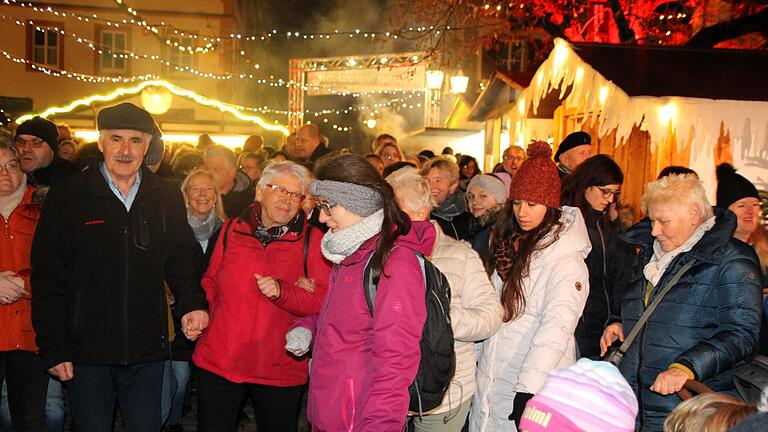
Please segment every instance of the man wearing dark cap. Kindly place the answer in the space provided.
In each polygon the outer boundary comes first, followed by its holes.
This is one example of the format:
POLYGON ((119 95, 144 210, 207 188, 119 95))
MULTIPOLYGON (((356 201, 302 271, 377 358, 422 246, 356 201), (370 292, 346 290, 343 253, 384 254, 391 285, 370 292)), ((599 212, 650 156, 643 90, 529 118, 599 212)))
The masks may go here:
POLYGON ((73 163, 57 156, 58 144, 58 128, 52 121, 39 117, 35 117, 20 124, 15 132, 14 143, 21 156, 22 169, 27 175, 28 183, 38 187, 54 186, 65 177, 78 172, 77 166, 73 163))
POLYGON ((591 139, 590 135, 582 131, 578 131, 570 134, 561 142, 553 159, 558 163, 558 173, 561 180, 573 171, 579 165, 592 155, 591 144, 591 139))
POLYGON ((180 191, 151 173, 143 163, 156 125, 149 113, 129 102, 101 110, 97 118, 100 134, 98 145, 104 160, 82 173, 69 177, 50 190, 44 204, 32 247, 32 267, 31 282, 35 292, 32 305, 32 317, 40 353, 51 374, 68 383, 68 395, 73 421, 79 431, 112 431, 115 404, 119 404, 127 431, 159 431, 161 427, 161 386, 164 360, 169 357, 168 320, 164 281, 168 284, 176 300, 176 311, 181 318, 184 335, 194 341, 208 324, 207 302, 200 286, 201 253, 186 218, 186 212, 180 191))

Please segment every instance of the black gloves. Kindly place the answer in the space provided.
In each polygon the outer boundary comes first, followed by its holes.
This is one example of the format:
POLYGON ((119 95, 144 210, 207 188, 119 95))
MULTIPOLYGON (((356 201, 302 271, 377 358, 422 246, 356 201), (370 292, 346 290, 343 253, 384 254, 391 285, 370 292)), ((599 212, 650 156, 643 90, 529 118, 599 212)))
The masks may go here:
POLYGON ((527 403, 534 395, 529 393, 516 393, 513 403, 513 412, 508 416, 509 420, 514 421, 517 428, 519 428, 519 424, 521 419, 527 403))

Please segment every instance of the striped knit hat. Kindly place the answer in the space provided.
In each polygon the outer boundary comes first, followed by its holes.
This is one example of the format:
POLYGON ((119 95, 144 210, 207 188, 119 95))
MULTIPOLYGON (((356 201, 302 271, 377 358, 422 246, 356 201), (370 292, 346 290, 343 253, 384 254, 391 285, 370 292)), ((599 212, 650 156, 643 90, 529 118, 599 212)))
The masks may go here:
POLYGON ((636 396, 616 367, 609 363, 582 358, 571 367, 553 370, 549 375, 543 387, 527 404, 521 420, 519 430, 526 432, 543 432, 547 431, 568 432, 634 432, 638 407, 636 396))

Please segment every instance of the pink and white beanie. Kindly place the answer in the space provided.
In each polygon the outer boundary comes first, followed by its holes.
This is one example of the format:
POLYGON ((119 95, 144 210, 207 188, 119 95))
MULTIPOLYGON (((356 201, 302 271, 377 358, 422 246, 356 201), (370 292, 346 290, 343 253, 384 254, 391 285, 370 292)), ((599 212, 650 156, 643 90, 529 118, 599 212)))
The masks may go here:
POLYGON ((524 432, 633 432, 638 411, 637 399, 631 388, 615 366, 610 363, 583 358, 571 367, 553 370, 549 375, 542 388, 527 404, 518 429, 524 432))

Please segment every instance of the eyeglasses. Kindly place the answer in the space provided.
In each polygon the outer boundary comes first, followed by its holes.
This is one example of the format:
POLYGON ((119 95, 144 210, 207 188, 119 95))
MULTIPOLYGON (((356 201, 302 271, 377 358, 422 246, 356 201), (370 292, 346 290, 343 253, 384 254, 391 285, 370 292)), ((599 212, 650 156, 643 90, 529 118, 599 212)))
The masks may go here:
POLYGON ((267 187, 271 188, 276 197, 280 199, 285 199, 286 197, 290 197, 290 200, 295 203, 300 203, 305 199, 305 195, 287 190, 287 189, 278 185, 270 184, 266 184, 267 187))
POLYGON ((328 216, 332 216, 332 213, 331 208, 335 206, 337 204, 327 201, 326 199, 318 197, 315 197, 316 202, 315 205, 316 207, 328 216))
POLYGON ((614 191, 600 186, 596 186, 600 191, 601 192, 604 199, 608 199, 612 197, 613 195, 614 200, 618 200, 620 196, 621 192, 620 190, 614 191))
POLYGON ((15 147, 19 148, 23 148, 27 145, 29 145, 33 148, 41 148, 43 143, 46 141, 44 141, 36 138, 34 139, 28 140, 18 137, 20 138, 16 138, 15 143, 15 147))
POLYGON ((21 167, 20 163, 16 160, 12 160, 4 164, 0 163, 0 168, 4 169, 10 173, 16 173, 20 171, 20 167, 21 167))

